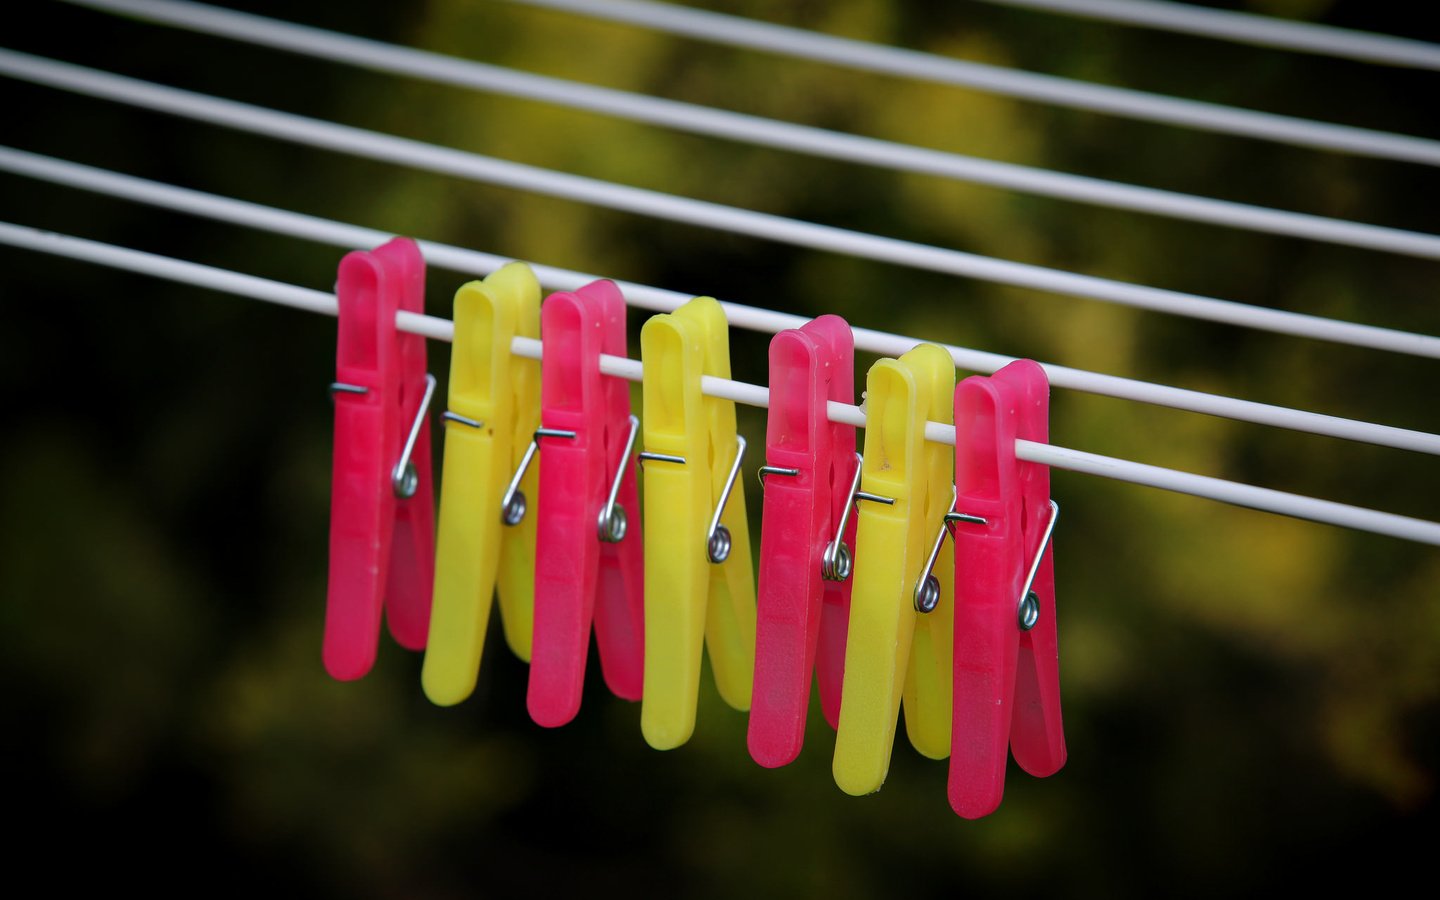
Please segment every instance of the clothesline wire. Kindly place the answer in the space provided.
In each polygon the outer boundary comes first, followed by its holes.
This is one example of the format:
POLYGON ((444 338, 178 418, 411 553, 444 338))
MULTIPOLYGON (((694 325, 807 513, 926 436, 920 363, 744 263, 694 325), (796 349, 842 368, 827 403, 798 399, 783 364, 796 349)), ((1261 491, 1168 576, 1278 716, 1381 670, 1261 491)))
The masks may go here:
POLYGON ((1256 329, 1430 358, 1440 358, 1440 337, 1419 334, 1223 300, 1046 268, 723 205, 541 168, 168 87, 8 50, 0 50, 0 72, 29 82, 347 154, 667 220, 930 271, 1256 329))
MULTIPOLYGON (((1017 440, 1015 448, 1018 459, 1050 466, 1168 490, 1278 514, 1440 546, 1439 523, 1078 451, 1053 445, 1017 440)), ((239 273, 9 223, 0 223, 0 244, 81 260, 329 315, 337 315, 337 302, 332 294, 239 273)), ((768 407, 767 387, 708 376, 702 379, 702 393, 757 407, 768 407)), ((396 329, 453 342, 454 329, 451 320, 401 311, 396 316, 396 329)), ((638 382, 644 370, 639 360, 605 355, 599 360, 602 373, 638 382)), ((866 425, 861 408, 831 401, 826 409, 830 419, 859 427, 866 425)), ((929 440, 953 445, 955 438, 954 426, 927 421, 924 436, 929 440)), ((511 352, 530 358, 541 359, 543 341, 516 337, 511 352)))
POLYGON ((1327 25, 1280 19, 1268 16, 1154 0, 978 0, 997 5, 1032 9, 1068 16, 1221 39, 1241 43, 1389 65, 1440 71, 1440 46, 1418 40, 1327 25))
MULTIPOLYGON (((0 170, 198 216, 351 249, 372 247, 392 237, 390 233, 129 176, 0 146, 0 170)), ((1051 364, 1042 363, 1053 386, 1099 395, 1433 455, 1440 455, 1440 435, 1332 416, 1051 364)), ((508 258, 435 242, 420 241, 429 264, 473 275, 487 275, 506 263, 508 258)), ((770 333, 804 324, 804 317, 722 301, 731 326, 770 333)), ((655 311, 672 312, 694 295, 617 280, 630 305, 655 311)), ((857 349, 887 356, 898 356, 921 341, 916 338, 859 327, 853 329, 857 349)), ((1014 357, 944 344, 958 368, 990 375, 1012 361, 1014 357)), ((548 289, 573 290, 602 277, 533 263, 538 280, 548 289)))
POLYGON ((1440 141, 1304 119, 1069 79, 946 57, 674 5, 626 0, 505 0, 513 4, 551 9, 580 16, 622 23, 707 42, 827 63, 852 69, 967 88, 1003 96, 1134 119, 1311 148, 1440 167, 1440 141))
POLYGON ((887 169, 929 175, 1118 209, 1431 259, 1440 259, 1440 236, 1145 187, 997 161, 828 130, 540 75, 196 3, 167 0, 66 0, 77 5, 132 16, 148 22, 223 37, 380 72, 558 105, 693 133, 887 169))

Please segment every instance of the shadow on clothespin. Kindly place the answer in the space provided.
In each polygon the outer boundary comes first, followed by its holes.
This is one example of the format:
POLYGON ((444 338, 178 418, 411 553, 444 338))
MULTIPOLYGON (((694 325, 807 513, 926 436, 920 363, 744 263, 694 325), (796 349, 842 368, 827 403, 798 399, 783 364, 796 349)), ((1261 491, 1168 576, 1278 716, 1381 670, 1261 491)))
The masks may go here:
MULTIPOLYGON (((498 590, 502 623, 508 645, 522 660, 530 659, 536 533, 534 516, 512 521, 502 503, 512 472, 516 471, 540 418, 540 369, 538 361, 513 355, 510 347, 515 336, 539 338, 540 286, 529 266, 511 262, 483 280, 463 285, 454 298, 454 336, 447 411, 443 414, 445 433, 432 615, 422 675, 422 686, 431 701, 444 706, 464 701, 474 689, 489 623, 492 595, 498 590)), ((535 469, 520 484, 534 494, 535 469)))
POLYGON ((605 682, 620 698, 638 700, 643 686, 644 644, 644 576, 636 465, 632 454, 639 422, 631 413, 627 382, 600 372, 600 354, 627 357, 624 297, 611 281, 596 281, 573 293, 553 293, 542 307, 543 353, 541 423, 533 442, 542 457, 538 502, 534 632, 527 704, 532 720, 548 728, 568 723, 577 713, 581 702, 592 620, 605 682))
POLYGON ((849 794, 864 795, 880 789, 887 775, 903 694, 907 728, 912 744, 928 757, 943 758, 949 751, 949 667, 939 671, 937 657, 949 640, 937 640, 934 626, 916 624, 921 612, 934 616, 938 598, 951 577, 943 562, 932 572, 928 571, 953 498, 950 448, 924 440, 926 419, 949 423, 955 373, 950 354, 938 346, 922 343, 899 359, 880 359, 867 373, 866 429, 854 571, 842 701, 833 766, 836 783, 849 794))
POLYGON ((410 649, 423 649, 427 637, 433 576, 435 523, 429 423, 426 413, 436 380, 426 372, 425 338, 396 330, 396 312, 423 313, 425 263, 414 240, 395 238, 373 251, 348 253, 340 263, 337 288, 339 314, 336 380, 330 387, 335 409, 329 568, 323 655, 326 670, 340 681, 361 678, 372 668, 377 652, 382 611, 397 642, 410 649))
POLYGON ((1060 704, 1052 533, 1060 510, 1050 497, 1049 468, 1016 459, 1015 439, 1048 443, 1048 381, 1040 365, 1021 359, 990 377, 967 377, 955 391, 957 522, 955 529, 955 565, 964 574, 955 591, 953 739, 948 789, 951 806, 961 816, 974 819, 992 813, 1002 800, 1008 747, 1023 770, 1042 778, 1060 770, 1066 759, 1060 704))
POLYGON ((762 766, 775 767, 793 762, 802 748, 811 690, 811 671, 815 671, 825 715, 833 727, 839 720, 855 531, 854 517, 850 515, 853 495, 858 488, 859 456, 855 451, 855 427, 827 420, 827 401, 853 404, 853 337, 846 321, 829 314, 774 336, 769 347, 769 407, 766 436, 766 463, 759 472, 765 492, 760 550, 754 679, 747 742, 751 756, 762 766))
POLYGON ((702 376, 730 377, 727 321, 719 303, 710 297, 693 299, 673 313, 652 316, 642 330, 645 490, 645 663, 641 723, 645 739, 655 749, 671 749, 686 743, 694 729, 703 643, 708 649, 720 696, 733 708, 745 711, 750 701, 754 662, 755 588, 743 490, 734 490, 746 442, 738 436, 734 402, 701 394, 702 376))

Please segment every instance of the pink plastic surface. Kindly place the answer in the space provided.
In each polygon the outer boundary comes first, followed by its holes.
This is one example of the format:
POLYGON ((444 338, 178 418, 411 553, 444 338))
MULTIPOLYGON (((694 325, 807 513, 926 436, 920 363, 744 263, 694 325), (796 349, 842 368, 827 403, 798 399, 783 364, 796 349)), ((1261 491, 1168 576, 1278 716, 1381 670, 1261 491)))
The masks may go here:
POLYGON ((1021 359, 990 377, 969 377, 957 386, 955 395, 957 511, 987 518, 987 525, 958 523, 955 532, 956 574, 952 747, 947 791, 952 808, 962 817, 974 819, 993 813, 1002 799, 1008 747, 1023 770, 1037 776, 1050 776, 1064 765, 1066 754, 1061 717, 1052 543, 1043 560, 1032 588, 1041 601, 1039 619, 1032 631, 1022 631, 1017 621, 1020 592, 1051 515, 1049 467, 1017 460, 1013 445, 1017 438, 1048 443, 1048 382, 1039 364, 1021 359))
POLYGON ((552 728, 571 721, 580 708, 592 620, 604 679, 613 693, 625 699, 640 700, 643 678, 643 562, 636 464, 633 458, 626 463, 617 502, 627 513, 628 527, 622 542, 609 543, 599 540, 598 521, 629 434, 630 400, 626 381, 599 373, 599 354, 627 356, 624 298, 613 282, 596 281, 572 293, 555 293, 542 305, 543 364, 541 398, 541 427, 575 431, 575 438, 540 437, 539 496, 536 500, 537 534, 534 626, 527 706, 535 723, 552 728))
POLYGON ((373 251, 348 253, 340 264, 337 288, 339 308, 336 381, 368 389, 365 393, 337 392, 334 396, 335 416, 329 571, 323 653, 325 668, 335 679, 354 680, 371 670, 377 653, 382 609, 396 642, 410 649, 423 649, 428 633, 434 559, 435 521, 429 420, 422 427, 411 458, 419 476, 417 493, 405 501, 396 498, 390 478, 425 390, 426 350, 424 338, 395 329, 396 310, 423 312, 424 262, 416 243, 399 237, 373 251))
MULTIPOLYGON (((770 409, 767 423, 766 464, 799 470, 796 476, 772 475, 765 482, 757 601, 756 654, 747 742, 752 758, 762 766, 775 767, 793 762, 802 748, 811 688, 811 671, 815 670, 827 719, 833 726, 838 720, 851 581, 831 582, 821 578, 822 558, 846 505, 855 468, 855 428, 827 421, 827 399, 853 404, 853 339, 848 324, 838 316, 825 315, 801 327, 779 332, 769 346, 770 409)), ((854 549, 854 516, 847 525, 847 546, 854 549)))

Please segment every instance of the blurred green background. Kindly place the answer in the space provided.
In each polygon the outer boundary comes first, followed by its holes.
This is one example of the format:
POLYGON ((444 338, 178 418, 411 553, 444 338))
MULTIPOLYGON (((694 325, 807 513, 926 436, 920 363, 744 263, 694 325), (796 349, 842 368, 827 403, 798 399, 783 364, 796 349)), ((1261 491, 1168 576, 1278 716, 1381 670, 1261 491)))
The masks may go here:
MULTIPOLYGON (((745 753, 745 717, 723 706, 706 676, 695 739, 664 754, 642 742, 638 707, 607 695, 595 670, 578 720, 554 732, 530 724, 524 706, 526 672, 492 629, 476 696, 459 708, 432 708, 419 690, 419 657, 386 645, 374 673, 359 683, 335 684, 320 667, 329 486, 334 320, 23 251, 0 247, 0 377, 7 414, 0 460, 0 689, 13 859, 65 884, 146 883, 219 894, 288 887, 315 896, 438 897, 579 891, 706 896, 950 896, 961 890, 1058 895, 1249 893, 1321 879, 1335 886, 1428 871, 1440 757, 1440 558, 1435 549, 1057 471, 1053 491, 1066 510, 1056 538, 1062 674, 1070 764, 1043 782, 1012 769, 999 813, 971 824, 945 804, 945 765, 920 758, 901 737, 884 791, 864 799, 843 796, 829 775, 833 737, 815 710, 799 762, 763 771, 745 753)), ((493 253, 809 315, 837 311, 853 323, 1082 368, 1435 432, 1435 363, 1253 332, 908 270, 411 172, 4 80, 4 144, 153 179, 493 253)), ((1058 268, 1433 334, 1440 333, 1434 263, 1140 216, 814 159, 375 74, 41 2, 6 23, 5 46, 249 102, 614 181, 1058 268)), ((932 147, 1228 199, 1435 232, 1436 171, 1137 123, 725 48, 503 3, 267 2, 243 7, 282 18, 562 77, 932 147)), ((707 1, 696 5, 935 53, 1432 138, 1440 77, 965 3, 707 1)), ((1059 390, 1051 430, 1056 444, 1432 519, 1439 481, 1435 459, 1059 390)), ((0 218, 321 289, 331 287, 340 250, 0 175, 0 218)), ((1418 4, 1255 0, 1228 6, 1440 41, 1418 4)), ((733 334, 734 377, 764 383, 766 336, 733 334)), ((431 269, 428 312, 446 316, 462 274, 431 269)), ((743 433, 763 444, 763 413, 741 408, 743 433)), ((431 371, 448 371, 448 345, 431 343, 431 371)), ((746 471, 752 514, 761 495, 746 471)))

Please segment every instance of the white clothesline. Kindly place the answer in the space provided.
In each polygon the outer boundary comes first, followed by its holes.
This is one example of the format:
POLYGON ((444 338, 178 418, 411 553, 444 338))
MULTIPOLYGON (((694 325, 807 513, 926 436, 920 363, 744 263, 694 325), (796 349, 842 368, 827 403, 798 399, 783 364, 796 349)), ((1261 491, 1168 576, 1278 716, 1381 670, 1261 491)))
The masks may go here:
POLYGON ((1250 328, 1424 357, 1440 359, 1440 337, 1419 334, 1250 305, 1045 268, 662 193, 536 167, 168 87, 8 50, 0 50, 0 72, 23 80, 303 144, 424 170, 693 225, 920 269, 1250 328))
MULTIPOLYGON (((1407 517, 1039 443, 1016 440, 1016 456, 1022 460, 1196 496, 1245 507, 1440 546, 1440 523, 1407 517)), ((0 222, 0 243, 95 263, 329 315, 337 314, 337 302, 332 294, 211 267, 17 225, 0 222)), ((707 376, 701 380, 704 394, 762 408, 768 406, 767 387, 707 376)), ((402 311, 396 315, 396 328, 443 341, 453 341, 453 324, 450 320, 402 311)), ((637 382, 644 374, 640 360, 602 355, 600 365, 601 372, 637 382)), ((830 420, 865 427, 864 413, 860 408, 831 401, 827 410, 830 420)), ((516 337, 511 351, 529 358, 541 359, 543 342, 516 337)), ((953 445, 954 427, 928 421, 926 439, 953 445)))
POLYGON ((1440 71, 1440 46, 1418 40, 1273 17, 1157 0, 978 0, 998 5, 1034 9, 1063 15, 1214 38, 1260 46, 1350 59, 1366 62, 1440 71))
POLYGON ((505 0, 518 5, 542 7, 588 17, 623 23, 698 40, 822 62, 859 70, 976 89, 993 94, 1136 119, 1337 152, 1440 166, 1440 141, 1321 122, 1114 87, 939 56, 679 6, 635 0, 505 0))
MULTIPOLYGON (((392 237, 390 233, 182 188, 11 149, 0 147, 0 170, 195 215, 349 249, 373 247, 392 237)), ((1050 364, 1042 363, 1052 386, 1387 447, 1440 455, 1440 435, 1304 411, 1050 364)), ((421 246, 429 264, 473 275, 486 275, 508 262, 505 257, 423 240, 421 246)), ((806 318, 731 302, 722 302, 731 326, 772 333, 804 324, 806 318)), ((672 311, 691 298, 691 294, 617 280, 630 305, 656 311, 672 311)), ((917 338, 858 327, 853 329, 857 349, 897 357, 921 341, 917 338)), ((990 374, 1012 361, 1014 357, 944 344, 958 368, 990 374)), ((573 290, 602 276, 531 264, 542 285, 552 290, 573 290)))
POLYGON ((1440 236, 1425 233, 1185 194, 929 149, 544 76, 196 3, 167 0, 66 0, 77 5, 135 17, 145 21, 233 39, 390 74, 554 104, 693 133, 887 169, 936 176, 1117 209, 1431 259, 1440 259, 1440 236))

